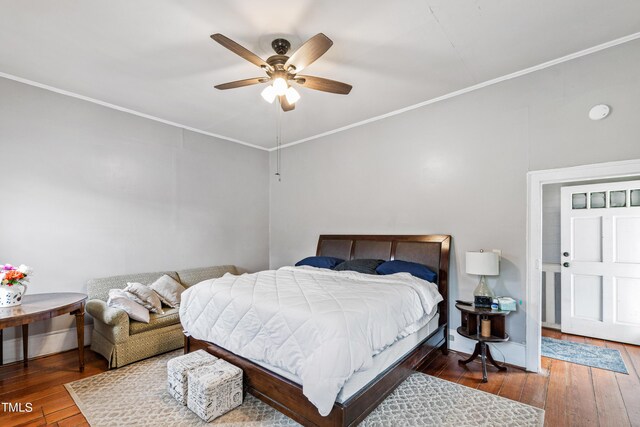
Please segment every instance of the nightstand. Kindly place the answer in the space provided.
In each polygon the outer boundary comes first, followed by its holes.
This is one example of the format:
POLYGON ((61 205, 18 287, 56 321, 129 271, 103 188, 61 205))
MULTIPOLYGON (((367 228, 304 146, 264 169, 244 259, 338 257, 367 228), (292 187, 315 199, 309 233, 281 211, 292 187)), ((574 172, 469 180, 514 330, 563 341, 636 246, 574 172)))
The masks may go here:
POLYGON ((473 354, 467 360, 459 360, 458 362, 465 365, 474 360, 480 355, 482 363, 483 382, 488 382, 486 364, 487 360, 499 370, 504 372, 507 368, 497 363, 493 358, 487 343, 494 342, 505 342, 509 340, 509 336, 505 331, 505 318, 511 312, 507 311, 493 310, 486 308, 477 308, 471 305, 456 304, 456 308, 461 311, 461 326, 457 328, 457 332, 464 337, 477 341, 473 354), (480 332, 481 319, 488 319, 491 323, 491 335, 488 337, 483 337, 480 332))

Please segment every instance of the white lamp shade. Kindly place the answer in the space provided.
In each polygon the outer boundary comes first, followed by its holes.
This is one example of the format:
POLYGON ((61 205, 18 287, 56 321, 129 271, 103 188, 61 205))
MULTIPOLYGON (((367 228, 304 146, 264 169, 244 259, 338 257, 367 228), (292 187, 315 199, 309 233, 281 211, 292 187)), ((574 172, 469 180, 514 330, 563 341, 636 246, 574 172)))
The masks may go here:
POLYGON ((277 77, 273 82, 273 87, 275 90, 276 95, 280 96, 285 95, 286 91, 288 87, 287 81, 283 78, 281 77, 277 77))
POLYGON ((300 98, 300 94, 292 87, 290 87, 286 90, 285 95, 288 103, 291 104, 295 104, 300 98))
POLYGON ((267 102, 272 103, 274 102, 276 96, 276 92, 272 85, 268 85, 261 93, 262 96, 267 102))
POLYGON ((471 274, 488 276, 499 275, 499 255, 494 252, 466 252, 466 273, 471 274))

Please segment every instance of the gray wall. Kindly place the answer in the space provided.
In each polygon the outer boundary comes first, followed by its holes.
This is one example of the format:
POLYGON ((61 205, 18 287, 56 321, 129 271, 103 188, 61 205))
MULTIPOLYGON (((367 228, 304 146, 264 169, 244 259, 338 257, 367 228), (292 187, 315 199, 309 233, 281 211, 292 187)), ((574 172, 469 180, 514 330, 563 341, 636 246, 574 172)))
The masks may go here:
MULTIPOLYGON (((275 268, 314 253, 318 233, 447 233, 453 236, 453 255, 451 265, 451 299, 470 298, 478 278, 464 273, 463 259, 465 251, 496 248, 503 251, 500 276, 489 281, 496 292, 520 299, 525 298, 526 176, 528 171, 636 158, 640 158, 640 102, 640 40, 626 44, 461 96, 283 150, 282 183, 271 176, 270 265, 275 268), (588 109, 599 102, 612 105, 612 115, 605 120, 594 123, 587 118, 588 109)), ((516 342, 525 340, 525 313, 521 310, 508 317, 508 331, 516 342)), ((452 308, 452 326, 459 325, 459 318, 452 308)), ((274 173, 275 157, 272 153, 270 170, 274 173)))
MULTIPOLYGON (((195 133, 4 79, 0 79, 0 149, 2 196, 0 215, 0 262, 31 265, 36 271, 27 293, 72 291, 84 292, 86 279, 117 274, 174 269, 229 263, 251 270, 265 269, 268 262, 268 153, 195 133)), ((50 322, 33 324, 33 333, 66 328, 72 323, 69 315, 50 322)))

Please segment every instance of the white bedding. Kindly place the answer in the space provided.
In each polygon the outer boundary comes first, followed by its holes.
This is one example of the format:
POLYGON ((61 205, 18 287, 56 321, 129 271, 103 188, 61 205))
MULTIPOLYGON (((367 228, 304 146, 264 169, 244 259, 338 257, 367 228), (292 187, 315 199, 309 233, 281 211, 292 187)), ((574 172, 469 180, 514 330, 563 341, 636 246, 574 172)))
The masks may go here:
MULTIPOLYGON (((439 314, 435 313, 428 323, 417 331, 405 337, 398 340, 373 357, 373 362, 371 367, 365 370, 361 370, 356 372, 346 381, 336 399, 337 403, 344 403, 356 394, 364 387, 394 364, 414 350, 426 338, 439 328, 439 314)), ((293 374, 260 361, 252 360, 255 363, 297 384, 301 384, 301 380, 293 374)))
POLYGON ((384 276, 375 276, 347 271, 339 272, 309 267, 284 267, 280 269, 238 276, 227 274, 221 278, 205 281, 186 290, 182 295, 180 317, 184 328, 194 338, 209 341, 245 358, 263 362, 291 373, 301 380, 304 394, 323 416, 329 413, 343 384, 357 371, 371 367, 373 356, 397 340, 414 332, 428 322, 437 309, 437 303, 442 300, 436 285, 403 273, 384 276))

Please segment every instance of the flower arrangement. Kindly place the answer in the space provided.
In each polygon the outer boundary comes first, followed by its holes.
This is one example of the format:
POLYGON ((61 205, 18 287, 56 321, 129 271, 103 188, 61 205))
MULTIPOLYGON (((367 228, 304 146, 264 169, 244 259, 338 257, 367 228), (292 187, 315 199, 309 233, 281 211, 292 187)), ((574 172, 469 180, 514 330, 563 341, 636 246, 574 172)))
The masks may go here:
POLYGON ((6 264, 4 265, 0 265, 0 285, 11 286, 18 284, 25 285, 29 282, 29 277, 33 272, 32 268, 23 264, 16 268, 10 264, 6 264))

